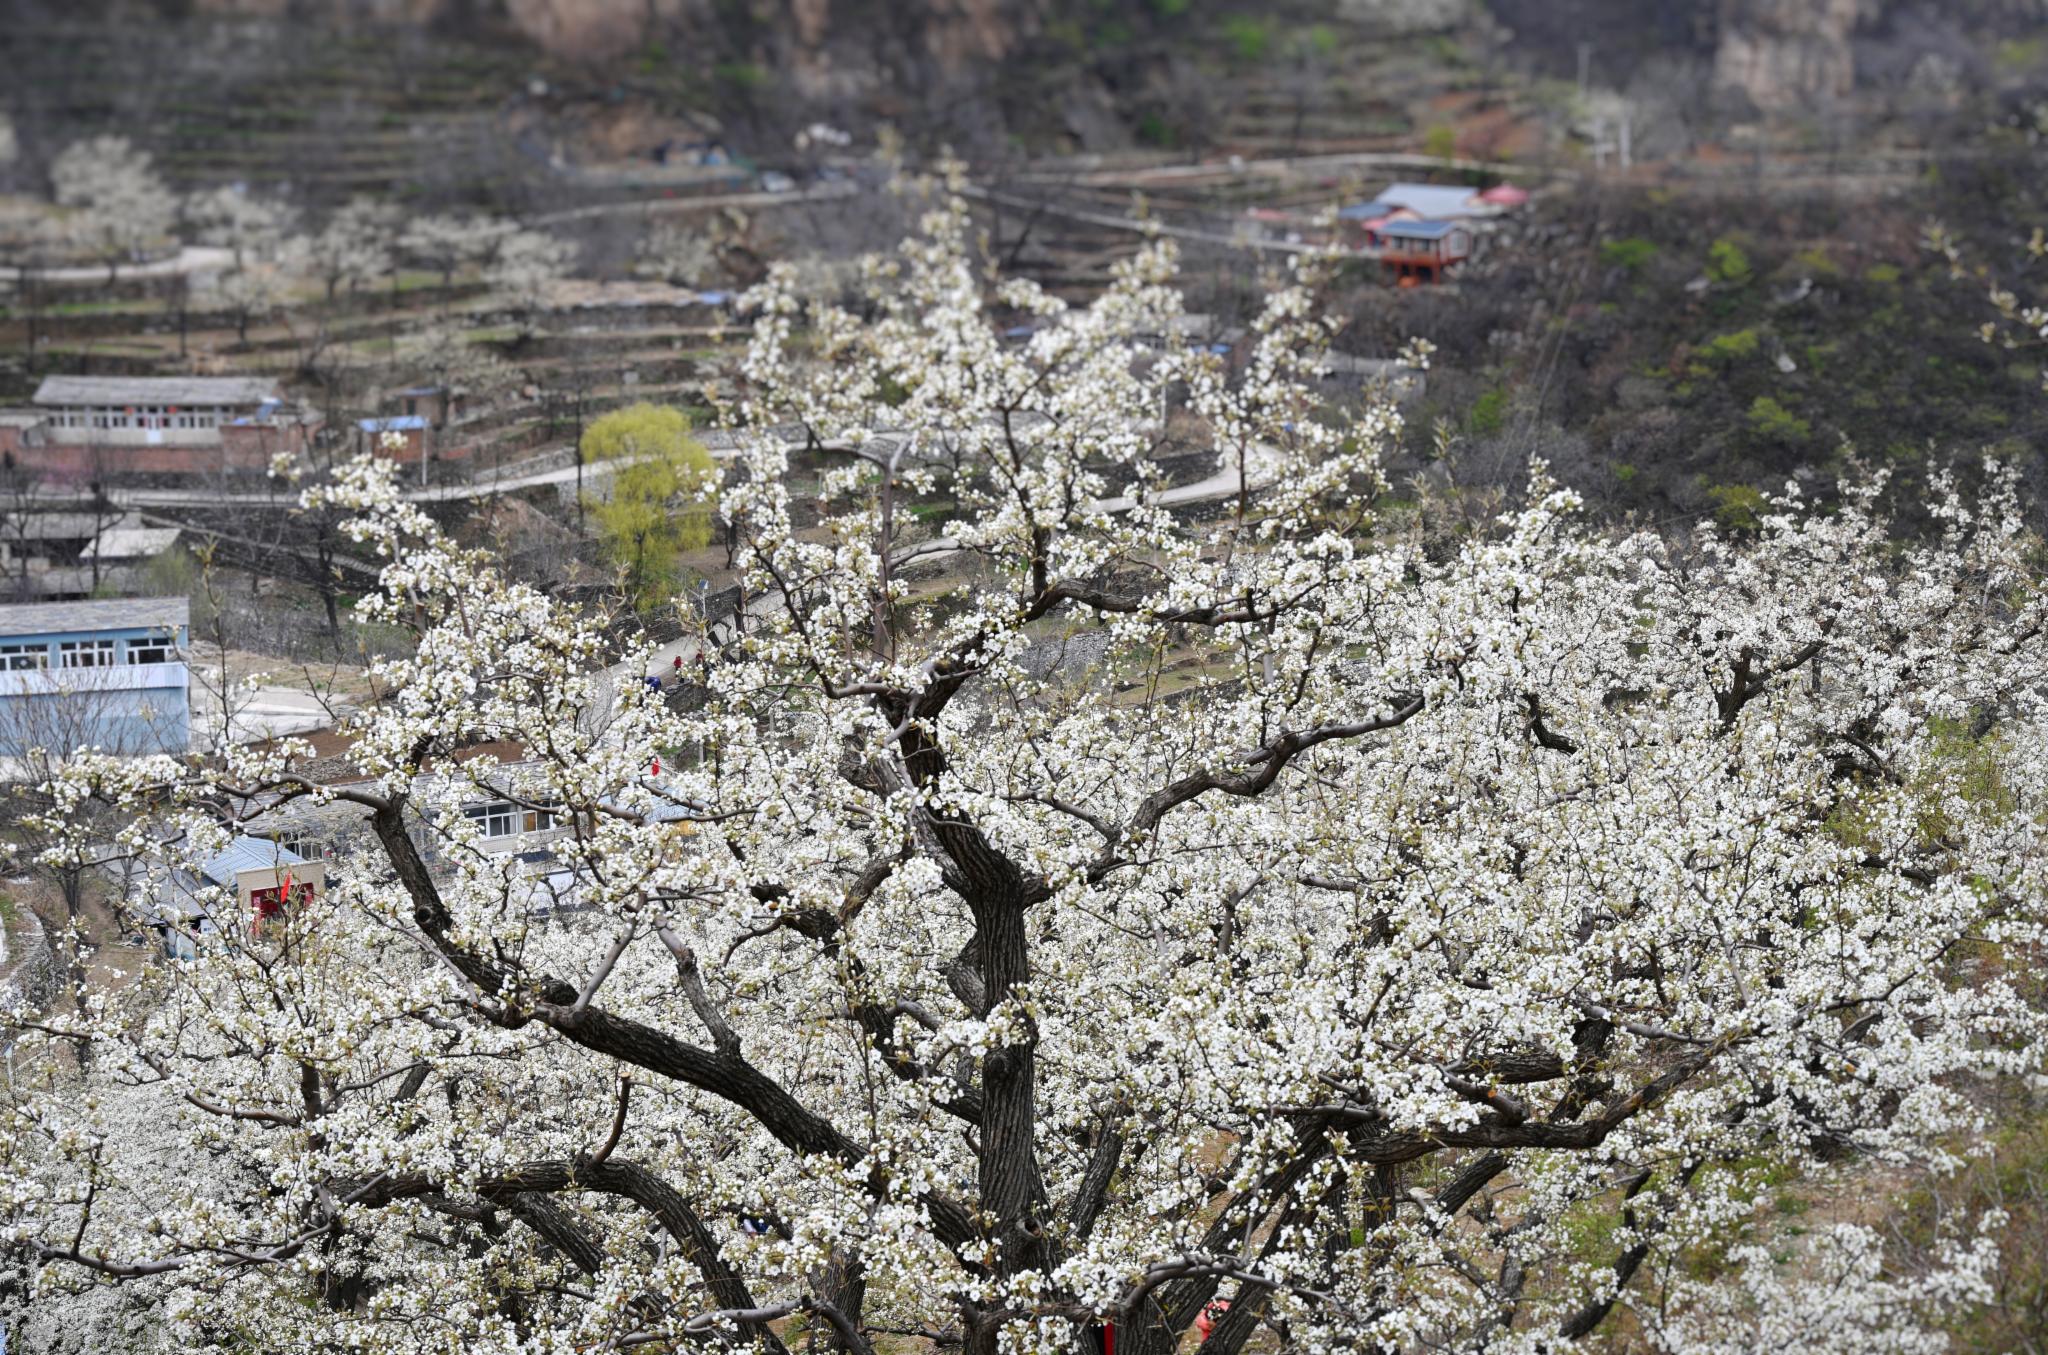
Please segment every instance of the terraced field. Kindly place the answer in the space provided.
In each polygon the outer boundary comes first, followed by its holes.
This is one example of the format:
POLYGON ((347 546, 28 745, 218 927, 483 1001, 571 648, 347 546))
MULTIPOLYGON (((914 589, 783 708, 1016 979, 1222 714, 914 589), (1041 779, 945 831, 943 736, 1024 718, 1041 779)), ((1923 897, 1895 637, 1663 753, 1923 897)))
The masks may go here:
POLYGON ((0 26, 0 58, 16 85, 7 99, 26 126, 115 131, 144 143, 179 187, 238 182, 287 187, 294 198, 318 204, 365 190, 387 193, 431 185, 439 196, 489 201, 504 197, 545 165, 544 151, 520 145, 505 116, 535 75, 534 62, 516 50, 412 31, 328 30, 263 21, 191 18, 174 22, 136 18, 108 24, 30 16, 0 26))

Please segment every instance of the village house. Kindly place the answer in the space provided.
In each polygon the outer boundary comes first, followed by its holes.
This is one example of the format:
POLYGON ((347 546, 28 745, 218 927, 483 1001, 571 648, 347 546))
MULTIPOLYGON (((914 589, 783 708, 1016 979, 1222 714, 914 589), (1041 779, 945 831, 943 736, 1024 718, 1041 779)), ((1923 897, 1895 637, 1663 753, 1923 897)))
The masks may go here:
POLYGON ((1468 221, 1496 215, 1503 209, 1472 188, 1453 185, 1394 183, 1368 202, 1346 205, 1337 214, 1350 244, 1379 247, 1381 231, 1387 224, 1400 221, 1468 221))
POLYGON ((82 576, 96 565, 102 585, 124 590, 139 582, 140 571, 152 561, 176 549, 184 531, 176 526, 151 526, 138 514, 129 514, 103 529, 81 552, 79 571, 82 576))
POLYGON ((140 591, 143 570, 152 560, 174 548, 182 535, 181 528, 148 526, 141 517, 101 504, 93 511, 23 509, 0 515, 0 600, 15 602, 57 601, 140 591))
POLYGON ((405 465, 421 464, 424 475, 427 463, 468 459, 477 449, 474 431, 464 432, 475 416, 468 391, 460 387, 428 384, 404 388, 391 393, 400 412, 356 419, 352 432, 355 453, 373 453, 405 465))
POLYGON ((37 748, 66 753, 84 746, 123 756, 185 752, 190 745, 189 672, 185 656, 189 635, 189 603, 183 598, 42 603, 0 606, 0 758, 13 763, 37 748))
POLYGON ((287 401, 278 383, 270 378, 52 376, 43 381, 32 398, 33 409, 0 413, 0 457, 44 479, 99 480, 139 475, 188 475, 266 470, 278 452, 302 456, 320 420, 287 401))
POLYGON ((402 406, 401 413, 406 416, 415 416, 425 419, 432 428, 440 429, 468 413, 469 393, 465 388, 442 385, 423 385, 400 389, 393 394, 402 406))
POLYGON ((1528 202, 1528 192, 1508 184, 1482 191, 1455 185, 1394 183, 1369 202, 1348 205, 1338 210, 1339 228, 1345 244, 1354 249, 1375 252, 1401 285, 1440 280, 1445 271, 1470 256, 1475 231, 1482 222, 1528 202))
POLYGON ((425 417, 418 415, 394 416, 364 418, 357 421, 355 450, 358 454, 373 453, 403 464, 415 464, 432 455, 434 431, 425 417))
MULTIPOLYGON (((409 833, 430 872, 439 879, 454 869, 456 856, 476 855, 509 864, 508 882, 515 904, 530 916, 541 917, 579 907, 575 874, 561 859, 560 844, 591 827, 552 802, 519 744, 482 743, 456 753, 458 764, 482 757, 496 761, 483 785, 431 765, 414 777, 410 799, 423 818, 409 833), (473 828, 474 837, 459 848, 450 843, 442 830, 459 824, 473 828)), ((365 809, 342 799, 320 803, 302 798, 287 801, 244 822, 242 830, 253 838, 307 861, 331 860, 348 852, 369 833, 365 809)), ((692 808, 668 788, 658 756, 651 761, 648 774, 602 800, 605 811, 673 825, 680 836, 693 835, 692 808)), ((316 784, 339 787, 367 779, 348 761, 349 736, 328 729, 302 737, 314 755, 299 766, 299 773, 316 784)))
POLYGON ((115 511, 83 512, 55 506, 46 511, 36 505, 15 508, 0 516, 0 599, 12 602, 52 601, 91 594, 90 569, 81 570, 78 563, 101 529, 115 519, 115 511))
POLYGON ((167 956, 191 960, 214 937, 226 932, 228 921, 258 937, 291 908, 309 906, 324 892, 326 867, 277 842, 249 836, 235 837, 225 850, 195 868, 176 867, 162 879, 149 922, 167 956))
MULTIPOLYGON (((458 751, 451 760, 459 764, 484 756, 498 763, 492 781, 507 788, 507 796, 494 799, 431 765, 414 778, 413 800, 436 817, 455 812, 477 825, 476 849, 486 855, 527 854, 543 860, 545 845, 568 833, 570 824, 533 800, 514 798, 527 781, 525 748, 513 742, 485 742, 458 751)), ((318 804, 296 799, 252 821, 250 830, 286 844, 308 857, 333 856, 366 829, 361 807, 344 802, 318 804)), ((347 786, 371 779, 349 759, 354 737, 332 728, 295 736, 312 754, 297 769, 307 780, 322 786, 347 786)), ((418 844, 432 866, 440 861, 442 849, 437 835, 424 834, 418 844)))
POLYGON ((1382 263, 1400 282, 1439 281, 1444 271, 1469 257, 1472 237, 1470 229, 1460 222, 1443 220, 1398 220, 1386 223, 1380 230, 1382 263))

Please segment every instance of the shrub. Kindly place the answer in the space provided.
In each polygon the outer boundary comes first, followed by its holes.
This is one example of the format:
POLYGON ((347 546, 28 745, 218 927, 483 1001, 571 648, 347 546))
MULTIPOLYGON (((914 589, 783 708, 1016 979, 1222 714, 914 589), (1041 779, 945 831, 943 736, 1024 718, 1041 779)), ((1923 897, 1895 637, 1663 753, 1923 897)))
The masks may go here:
POLYGON ((1716 283, 1739 286, 1745 285, 1752 279, 1753 271, 1745 251, 1734 240, 1722 236, 1709 247, 1707 270, 1709 278, 1716 283))
POLYGON ((1467 423, 1468 431, 1474 435, 1485 436, 1497 433, 1506 425, 1507 392, 1504 388, 1497 386, 1486 390, 1475 402, 1468 416, 1467 423))
POLYGON ((1048 21, 1043 30, 1045 36, 1052 42, 1074 53, 1086 52, 1088 46, 1087 29, 1079 22, 1069 17, 1048 21))
POLYGON ((149 597, 192 597, 200 591, 200 570, 191 552, 181 546, 174 547, 148 560, 141 568, 138 592, 149 597))
POLYGON ((1225 42, 1234 58, 1247 64, 1259 62, 1268 54, 1271 44, 1271 31, 1266 20, 1255 15, 1235 14, 1224 19, 1222 30, 1225 42))
POLYGON ((1446 159, 1456 158, 1458 151, 1455 130, 1447 125, 1438 124, 1429 128, 1424 136, 1424 152, 1431 156, 1446 159))
POLYGON ((1632 236, 1602 242, 1599 247, 1600 260, 1605 267, 1621 268, 1633 276, 1641 272, 1657 253, 1657 246, 1651 241, 1639 236, 1632 236))
POLYGON ((757 64, 744 62, 728 62, 714 67, 715 77, 742 93, 751 93, 766 85, 769 79, 767 71, 757 64))
POLYGON ((1748 422, 1752 432, 1765 440, 1788 446, 1796 445, 1808 439, 1812 433, 1809 421, 1797 416, 1772 397, 1766 395, 1756 397, 1748 412, 1748 422))
POLYGON ((1701 346, 1698 352, 1703 359, 1714 366, 1727 366, 1756 356, 1760 346, 1757 332, 1751 327, 1713 337, 1701 346))
POLYGON ((907 402, 913 392, 914 386, 894 373, 885 371, 879 377, 877 383, 877 396, 883 405, 890 408, 898 408, 907 402))
POLYGON ((1753 531, 1760 525, 1760 516, 1768 505, 1765 494, 1754 486, 1738 484, 1708 485, 1707 496, 1713 503, 1715 520, 1726 528, 1739 531, 1753 531))
POLYGON ((1816 278, 1838 276, 1841 270, 1825 247, 1816 245, 1800 251, 1793 259, 1794 266, 1803 273, 1816 278))
POLYGON ((2048 1119, 2030 1107, 2008 1118, 1991 1136, 1985 1150, 1973 1151, 1952 1178, 1931 1177, 1900 1201, 1898 1230, 1907 1263, 1925 1263, 1939 1246, 1942 1219, 1972 1218, 1991 1208, 2006 1210, 2009 1219, 2001 1232, 1995 1301, 1966 1310, 1954 1326, 1952 1349, 1981 1352, 2038 1349, 2038 1337, 2048 1319, 2048 1119))

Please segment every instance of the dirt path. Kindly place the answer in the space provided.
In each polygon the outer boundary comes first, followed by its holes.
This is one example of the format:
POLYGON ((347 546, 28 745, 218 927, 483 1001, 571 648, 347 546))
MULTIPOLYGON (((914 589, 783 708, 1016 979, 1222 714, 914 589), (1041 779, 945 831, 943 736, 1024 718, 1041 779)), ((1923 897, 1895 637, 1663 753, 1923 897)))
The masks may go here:
MULTIPOLYGON (((233 252, 225 248, 198 246, 183 246, 175 256, 142 264, 122 264, 115 267, 115 282, 162 278, 192 273, 221 270, 233 263, 233 252)), ((48 283, 104 284, 108 279, 108 270, 103 265, 44 268, 33 270, 37 280, 48 283)), ((24 270, 17 267, 0 269, 0 280, 18 284, 24 270)))

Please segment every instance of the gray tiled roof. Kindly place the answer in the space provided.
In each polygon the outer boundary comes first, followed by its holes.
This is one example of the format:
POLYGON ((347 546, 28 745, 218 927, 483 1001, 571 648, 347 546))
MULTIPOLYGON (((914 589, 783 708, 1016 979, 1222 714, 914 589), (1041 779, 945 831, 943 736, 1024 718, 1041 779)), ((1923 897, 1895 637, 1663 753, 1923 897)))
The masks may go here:
POLYGON ((8 605, 0 606, 0 638, 107 630, 183 628, 189 624, 189 601, 184 598, 147 598, 8 605))
POLYGON ((20 542, 49 540, 90 539, 105 525, 105 517, 87 513, 23 512, 9 524, 6 535, 20 542))
POLYGON ((265 377, 205 377, 53 376, 45 378, 34 395, 34 403, 40 406, 104 406, 137 404, 195 406, 253 406, 282 396, 277 380, 265 377))
POLYGON ((182 533, 181 527, 145 527, 139 518, 129 518, 102 531, 84 550, 82 558, 90 559, 96 557, 103 561, 153 558, 175 545, 182 533))

